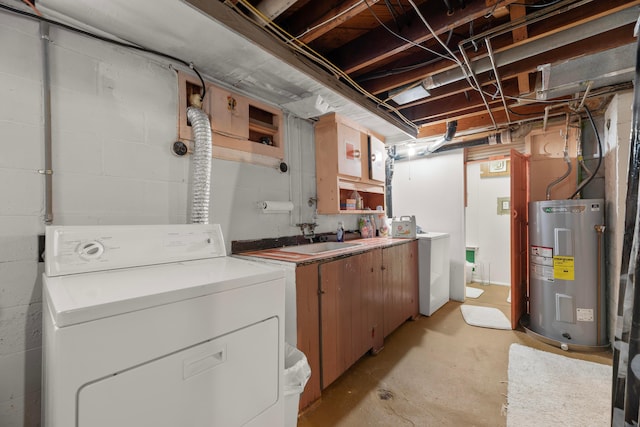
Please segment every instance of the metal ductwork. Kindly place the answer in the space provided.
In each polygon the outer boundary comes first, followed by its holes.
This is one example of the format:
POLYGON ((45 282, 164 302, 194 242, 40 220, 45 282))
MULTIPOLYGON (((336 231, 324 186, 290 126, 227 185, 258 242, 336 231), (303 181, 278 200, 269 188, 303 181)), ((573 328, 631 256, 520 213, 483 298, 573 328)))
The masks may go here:
POLYGON ((187 108, 187 115, 192 127, 195 142, 193 158, 193 176, 191 204, 191 223, 208 224, 209 220, 210 184, 211 179, 212 157, 212 135, 210 122, 208 116, 199 108, 195 106, 191 106, 187 108))
POLYGON ((269 19, 273 20, 289 8, 293 4, 298 0, 261 0, 257 6, 258 10, 268 17, 269 19))
MULTIPOLYGON (((620 11, 574 27, 558 33, 526 43, 520 46, 497 53, 494 56, 497 68, 511 64, 521 60, 541 54, 549 50, 550 46, 557 48, 618 28, 622 26, 636 22, 639 12, 639 7, 631 7, 620 11)), ((457 67, 450 70, 428 77, 426 88, 431 89, 450 84, 466 78, 464 71, 457 67)), ((479 74, 493 69, 490 57, 485 57, 472 63, 473 73, 479 74)), ((609 50, 603 54, 608 55, 609 50)))

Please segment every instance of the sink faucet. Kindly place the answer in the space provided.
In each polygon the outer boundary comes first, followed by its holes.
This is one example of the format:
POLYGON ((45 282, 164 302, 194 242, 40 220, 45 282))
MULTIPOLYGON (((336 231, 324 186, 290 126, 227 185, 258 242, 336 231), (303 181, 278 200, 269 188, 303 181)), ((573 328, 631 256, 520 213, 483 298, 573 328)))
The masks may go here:
POLYGON ((319 224, 313 223, 300 223, 295 225, 299 227, 304 238, 309 239, 310 243, 313 243, 313 239, 315 236, 315 227, 319 224))

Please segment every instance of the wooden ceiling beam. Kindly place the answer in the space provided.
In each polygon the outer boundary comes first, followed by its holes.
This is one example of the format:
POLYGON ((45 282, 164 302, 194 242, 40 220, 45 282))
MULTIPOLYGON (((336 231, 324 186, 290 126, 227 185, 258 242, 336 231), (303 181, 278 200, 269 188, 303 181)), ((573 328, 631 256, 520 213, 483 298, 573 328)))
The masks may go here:
MULTIPOLYGON (((415 46, 406 42, 395 36, 382 27, 378 27, 330 54, 330 59, 343 70, 349 74, 415 46)), ((440 35, 458 27, 467 24, 473 20, 483 16, 494 6, 487 6, 485 0, 472 0, 467 2, 466 8, 449 16, 444 12, 436 15, 428 9, 428 3, 424 3, 419 9, 423 15, 429 18, 429 23, 436 34, 440 35)), ((433 35, 429 32, 415 12, 411 10, 408 14, 408 20, 412 25, 404 27, 400 33, 401 36, 416 43, 421 43, 433 39, 433 35)), ((499 0, 499 6, 502 7, 519 0, 499 0)))
MULTIPOLYGON (((513 4, 510 8, 510 15, 511 21, 516 21, 525 17, 526 15, 526 6, 519 4, 513 4)), ((519 94, 530 93, 529 78, 528 73, 520 73, 518 76, 519 94)), ((513 42, 516 43, 528 38, 527 25, 515 28, 512 32, 513 42)))
MULTIPOLYGON (((577 25, 589 22, 608 14, 640 4, 640 0, 629 1, 625 0, 609 0, 605 2, 591 2, 588 7, 583 7, 573 10, 570 14, 564 13, 553 16, 543 21, 528 26, 527 30, 528 34, 527 40, 522 40, 514 44, 511 36, 505 37, 496 37, 491 40, 495 52, 501 52, 527 42, 550 35, 577 25)), ((376 94, 385 92, 394 88, 406 85, 427 77, 447 70, 452 68, 451 61, 441 61, 404 73, 378 79, 363 83, 362 86, 371 93, 376 94)), ((487 54, 484 48, 481 54, 476 54, 475 59, 487 54)), ((592 53, 588 49, 581 54, 592 53)), ((566 58, 568 54, 562 56, 566 58)))
MULTIPOLYGON (((303 21, 297 15, 291 26, 291 32, 300 41, 307 44, 327 33, 357 15, 363 12, 368 8, 367 4, 361 0, 351 0, 340 3, 337 7, 332 7, 324 12, 320 17, 311 21, 303 21)), ((367 0, 370 5, 377 3, 380 0, 367 0)), ((314 5, 318 3, 314 2, 314 5)))

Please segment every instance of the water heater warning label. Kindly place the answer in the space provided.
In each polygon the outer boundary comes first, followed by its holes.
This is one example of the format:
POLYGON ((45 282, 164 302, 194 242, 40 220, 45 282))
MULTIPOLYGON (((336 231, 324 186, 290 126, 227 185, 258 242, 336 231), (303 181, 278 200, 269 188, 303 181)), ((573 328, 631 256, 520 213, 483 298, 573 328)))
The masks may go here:
POLYGON ((530 265, 532 277, 548 282, 554 282, 553 256, 553 249, 548 247, 536 246, 530 246, 530 265))
POLYGON ((566 256, 553 256, 554 275, 554 279, 565 280, 574 280, 575 273, 574 262, 574 257, 566 256))

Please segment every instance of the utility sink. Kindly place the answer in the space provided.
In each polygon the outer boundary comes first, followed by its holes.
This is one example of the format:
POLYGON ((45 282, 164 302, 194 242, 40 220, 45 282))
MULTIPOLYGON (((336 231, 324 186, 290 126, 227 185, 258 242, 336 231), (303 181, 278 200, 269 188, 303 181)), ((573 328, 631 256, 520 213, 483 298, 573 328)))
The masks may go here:
POLYGON ((352 247, 359 246, 359 243, 335 242, 322 242, 311 244, 287 247, 280 249, 280 251, 287 252, 302 254, 317 254, 339 250, 352 247))

